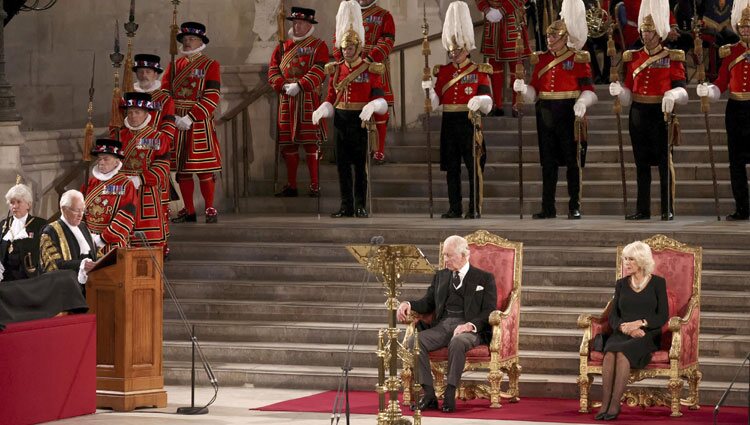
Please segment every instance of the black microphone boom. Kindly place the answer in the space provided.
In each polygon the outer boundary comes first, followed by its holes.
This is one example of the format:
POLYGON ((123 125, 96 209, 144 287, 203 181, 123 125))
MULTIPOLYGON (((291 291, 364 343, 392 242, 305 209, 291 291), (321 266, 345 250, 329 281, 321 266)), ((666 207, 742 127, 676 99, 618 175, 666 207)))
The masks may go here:
MULTIPOLYGON (((176 414, 193 415, 208 414, 208 408, 217 398, 219 386, 210 364, 204 354, 198 341, 194 331, 186 317, 183 309, 177 297, 173 287, 165 275, 163 269, 156 259, 151 249, 148 249, 149 253, 154 264, 162 279, 163 284, 175 306, 181 320, 190 338, 193 351, 193 357, 191 387, 191 406, 178 408, 176 414), (194 403, 195 381, 194 377, 195 373, 195 354, 196 350, 198 354, 208 379, 214 390, 214 394, 211 400, 204 406, 195 407, 194 403)), ((143 231, 138 231, 133 234, 147 248, 151 248, 143 231)))

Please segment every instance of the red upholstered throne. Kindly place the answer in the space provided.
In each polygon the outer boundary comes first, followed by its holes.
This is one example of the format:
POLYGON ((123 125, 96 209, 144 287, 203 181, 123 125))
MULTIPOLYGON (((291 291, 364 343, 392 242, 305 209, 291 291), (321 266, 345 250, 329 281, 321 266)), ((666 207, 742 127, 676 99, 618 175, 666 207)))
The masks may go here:
MULTIPOLYGON (((492 338, 490 344, 477 346, 467 353, 465 371, 488 370, 487 384, 473 384, 463 381, 457 391, 457 397, 462 399, 485 398, 490 399, 490 407, 501 408, 500 397, 507 398, 512 402, 520 401, 518 384, 521 368, 518 359, 518 337, 520 317, 520 299, 522 268, 522 242, 513 242, 483 230, 479 230, 467 236, 470 252, 470 264, 494 275, 497 292, 497 309, 490 314, 489 320, 492 327, 492 338), (508 375, 508 388, 506 392, 500 391, 503 372, 508 375)), ((445 380, 448 352, 446 347, 430 353, 431 367, 437 394, 442 396, 446 386, 445 380)), ((409 392, 413 377, 412 360, 407 358, 404 362, 401 378, 405 390, 403 399, 405 404, 417 399, 417 395, 409 392)), ((405 339, 413 334, 417 323, 421 320, 428 324, 432 319, 432 315, 421 315, 412 312, 413 318, 407 330, 405 339)), ((441 244, 440 267, 443 267, 441 244)))
MULTIPOLYGON (((651 247, 655 263, 654 274, 664 277, 666 281, 669 306, 669 320, 662 328, 661 349, 653 354, 651 362, 644 369, 631 371, 630 384, 647 378, 663 377, 668 378, 667 391, 655 388, 630 388, 623 397, 628 405, 646 407, 656 405, 667 405, 671 407, 671 416, 681 416, 680 404, 688 405, 690 409, 699 409, 698 387, 702 376, 698 361, 700 310, 700 295, 702 263, 702 248, 686 245, 663 235, 656 235, 643 241, 651 247), (681 399, 685 380, 689 385, 687 399, 681 399)), ((592 344, 597 334, 613 332, 608 323, 609 313, 613 307, 611 299, 601 315, 582 314, 578 319, 578 327, 585 330, 580 348, 580 374, 578 380, 580 395, 580 412, 589 412, 591 405, 589 392, 594 375, 602 373, 603 352, 593 351, 592 344)), ((622 278, 622 245, 617 249, 617 278, 622 278)))

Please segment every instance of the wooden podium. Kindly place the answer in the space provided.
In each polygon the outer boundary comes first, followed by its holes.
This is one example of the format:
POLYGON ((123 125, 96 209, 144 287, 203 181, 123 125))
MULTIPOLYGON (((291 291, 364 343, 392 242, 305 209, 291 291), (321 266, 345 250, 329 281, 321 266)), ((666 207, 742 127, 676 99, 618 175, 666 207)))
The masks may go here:
POLYGON ((86 285, 86 297, 91 313, 96 314, 97 344, 96 357, 97 361, 96 376, 96 408, 112 408, 116 411, 130 411, 140 407, 166 407, 167 399, 162 371, 163 305, 162 277, 154 263, 154 258, 161 269, 163 262, 161 248, 123 248, 114 250, 98 261, 95 267, 89 274, 89 279, 86 285))

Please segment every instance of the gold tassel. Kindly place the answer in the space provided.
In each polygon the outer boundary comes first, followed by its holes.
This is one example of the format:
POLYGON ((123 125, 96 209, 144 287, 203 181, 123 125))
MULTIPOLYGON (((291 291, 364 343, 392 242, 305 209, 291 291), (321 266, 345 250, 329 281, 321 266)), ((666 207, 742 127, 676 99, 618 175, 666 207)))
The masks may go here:
POLYGON ((86 125, 84 130, 83 151, 83 160, 87 162, 91 161, 91 155, 90 153, 93 147, 94 139, 94 128, 93 123, 89 121, 86 125))
POLYGON ((120 108, 121 92, 119 87, 114 87, 111 108, 111 113, 110 126, 119 129, 123 124, 123 117, 120 108))
POLYGON ((610 36, 607 42, 607 56, 612 57, 614 57, 616 53, 614 39, 610 36))

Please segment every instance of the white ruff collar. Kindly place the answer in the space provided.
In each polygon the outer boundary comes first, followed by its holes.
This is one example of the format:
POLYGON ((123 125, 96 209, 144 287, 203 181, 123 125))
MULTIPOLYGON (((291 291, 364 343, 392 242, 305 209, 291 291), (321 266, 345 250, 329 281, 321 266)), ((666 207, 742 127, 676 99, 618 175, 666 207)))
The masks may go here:
POLYGON ((181 56, 185 56, 187 57, 198 54, 204 50, 206 46, 207 45, 203 44, 201 46, 193 50, 187 51, 183 50, 183 46, 182 45, 178 45, 178 54, 181 56))
POLYGON ((148 87, 143 87, 141 83, 137 80, 133 85, 136 92, 146 93, 150 93, 154 91, 159 90, 161 87, 161 81, 157 79, 152 82, 148 87))
POLYGON ((108 173, 105 174, 98 171, 97 166, 95 165, 92 170, 92 175, 96 178, 101 181, 106 181, 110 179, 116 175, 120 170, 122 167, 122 162, 119 162, 119 163, 113 170, 108 173))
POLYGON ((316 27, 312 26, 308 32, 304 35, 300 37, 296 37, 293 33, 293 29, 291 27, 288 31, 288 34, 291 39, 296 42, 303 40, 308 37, 312 35, 316 27))
POLYGON ((147 116, 141 124, 142 125, 136 126, 131 126, 129 122, 128 121, 128 117, 125 117, 124 122, 125 127, 132 131, 138 131, 144 128, 150 123, 152 117, 149 113, 147 116))

